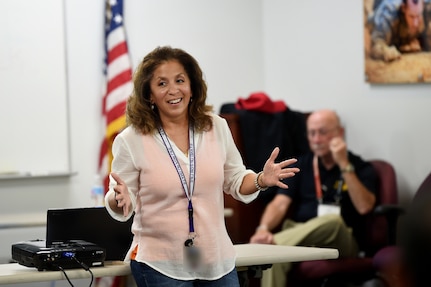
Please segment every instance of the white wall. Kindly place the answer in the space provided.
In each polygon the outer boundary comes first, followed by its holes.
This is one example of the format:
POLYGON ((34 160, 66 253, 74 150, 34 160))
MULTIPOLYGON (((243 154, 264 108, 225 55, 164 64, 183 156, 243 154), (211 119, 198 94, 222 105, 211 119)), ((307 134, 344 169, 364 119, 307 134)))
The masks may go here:
POLYGON ((283 98, 292 109, 309 111, 321 108, 332 108, 338 111, 347 129, 347 139, 350 149, 368 159, 381 158, 392 163, 395 167, 398 179, 400 198, 404 203, 409 201, 421 182, 431 170, 430 151, 431 135, 428 131, 431 120, 429 109, 431 105, 431 86, 423 84, 399 85, 370 85, 364 81, 363 19, 362 0, 347 1, 343 0, 321 1, 317 0, 299 1, 265 0, 263 4, 264 65, 265 89, 273 98, 283 98))

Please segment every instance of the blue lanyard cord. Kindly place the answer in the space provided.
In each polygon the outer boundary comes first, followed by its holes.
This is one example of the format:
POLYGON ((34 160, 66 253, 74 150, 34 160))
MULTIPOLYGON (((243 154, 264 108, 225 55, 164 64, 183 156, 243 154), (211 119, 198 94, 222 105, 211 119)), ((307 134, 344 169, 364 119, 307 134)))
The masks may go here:
POLYGON ((189 231, 190 233, 194 233, 194 229, 193 214, 193 207, 192 202, 193 201, 189 200, 188 210, 189 222, 189 231))
POLYGON ((192 198, 194 190, 195 174, 195 155, 194 134, 194 130, 191 124, 189 130, 189 150, 190 172, 190 178, 189 182, 190 184, 190 188, 187 184, 184 173, 173 150, 171 145, 165 132, 161 126, 158 127, 158 130, 163 142, 174 165, 176 169, 182 184, 183 190, 189 202, 188 206, 189 228, 189 233, 194 233, 193 212, 192 198))

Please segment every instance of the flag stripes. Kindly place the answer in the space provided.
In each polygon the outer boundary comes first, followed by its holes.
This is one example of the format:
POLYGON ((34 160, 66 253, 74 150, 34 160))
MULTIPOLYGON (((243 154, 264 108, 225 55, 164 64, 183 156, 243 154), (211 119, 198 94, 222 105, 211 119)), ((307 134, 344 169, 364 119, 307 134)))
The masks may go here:
POLYGON ((107 191, 110 170, 112 159, 112 154, 111 149, 114 138, 126 125, 125 113, 127 100, 133 89, 132 76, 132 67, 127 44, 126 34, 123 21, 123 0, 106 0, 105 39, 105 60, 104 75, 105 83, 102 102, 103 138, 100 148, 98 165, 99 173, 104 179, 105 191, 107 191))

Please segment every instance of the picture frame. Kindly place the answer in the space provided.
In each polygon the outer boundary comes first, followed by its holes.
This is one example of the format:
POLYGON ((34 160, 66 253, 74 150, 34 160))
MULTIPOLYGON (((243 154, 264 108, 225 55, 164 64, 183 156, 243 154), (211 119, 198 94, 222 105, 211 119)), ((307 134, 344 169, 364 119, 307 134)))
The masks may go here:
POLYGON ((365 59, 364 66, 365 81, 371 84, 431 83, 431 0, 363 0, 364 26, 364 49, 365 59))

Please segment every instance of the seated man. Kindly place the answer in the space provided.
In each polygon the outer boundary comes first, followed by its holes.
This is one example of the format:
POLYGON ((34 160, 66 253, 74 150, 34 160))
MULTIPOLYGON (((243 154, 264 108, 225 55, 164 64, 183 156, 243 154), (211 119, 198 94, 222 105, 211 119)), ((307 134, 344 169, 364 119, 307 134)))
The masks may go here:
MULTIPOLYGON (((286 189, 278 189, 274 198, 266 207, 255 233, 250 239, 250 243, 311 246, 337 248, 341 257, 357 256, 359 248, 365 235, 365 215, 373 209, 376 199, 374 194, 377 184, 377 177, 372 165, 364 161, 358 156, 348 151, 344 138, 344 130, 336 113, 330 110, 319 110, 311 114, 307 120, 307 135, 311 152, 298 158, 296 165, 301 170, 295 177, 283 180, 290 187, 286 189), (270 233, 284 221, 282 231, 275 234, 270 233)), ((290 262, 281 264, 273 264, 272 268, 264 270, 262 280, 262 287, 275 286, 286 287, 286 276, 291 266, 290 262)))
POLYGON ((416 52, 429 49, 428 45, 429 39, 427 39, 426 22, 424 15, 425 0, 382 0, 376 3, 374 14, 371 20, 371 56, 376 59, 380 59, 386 61, 391 61, 401 58, 401 53, 416 52))

